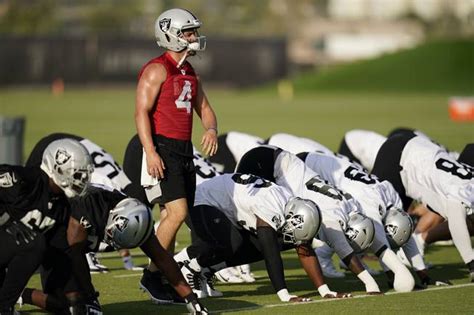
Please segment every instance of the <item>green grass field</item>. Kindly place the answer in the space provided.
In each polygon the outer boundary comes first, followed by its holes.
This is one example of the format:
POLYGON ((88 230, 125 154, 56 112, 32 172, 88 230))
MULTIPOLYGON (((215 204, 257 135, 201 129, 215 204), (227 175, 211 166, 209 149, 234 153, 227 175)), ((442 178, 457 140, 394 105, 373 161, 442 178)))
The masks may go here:
MULTIPOLYGON (((208 96, 218 116, 220 133, 235 130, 249 133, 265 138, 277 132, 285 132, 312 138, 336 151, 345 131, 357 128, 373 130, 386 135, 393 128, 403 126, 419 129, 452 150, 462 150, 465 144, 474 141, 474 124, 453 122, 448 118, 448 99, 456 95, 472 95, 474 91, 472 71, 472 43, 456 44, 451 48, 436 45, 413 52, 404 52, 399 55, 387 56, 373 62, 358 64, 324 74, 319 78, 303 77, 295 81, 295 97, 291 100, 282 100, 273 86, 251 91, 207 90, 208 96), (404 80, 402 65, 423 76, 404 80), (425 60, 440 67, 440 72, 425 65, 416 69, 425 60), (381 74, 397 73, 386 80, 381 74), (459 55, 458 62, 449 60, 455 55, 459 55), (380 92, 371 92, 370 85, 374 86, 380 92), (355 85, 355 89, 346 89, 345 85, 355 85), (357 85, 363 75, 368 79, 357 85), (410 87, 422 82, 418 89, 410 87)), ((255 284, 237 285, 216 285, 226 294, 221 298, 208 298, 203 301, 212 312, 266 313, 330 313, 334 314, 373 313, 419 314, 424 313, 474 314, 474 286, 469 284, 467 271, 454 247, 431 247, 427 252, 427 261, 435 263, 432 275, 452 280, 456 287, 428 290, 404 294, 394 294, 390 290, 385 296, 365 297, 362 283, 348 273, 345 280, 327 280, 333 290, 354 292, 356 298, 345 300, 321 300, 299 266, 296 255, 291 252, 284 253, 285 271, 290 292, 311 297, 314 302, 298 305, 280 303, 272 288, 262 263, 252 265, 258 280, 255 284)), ((121 164, 126 145, 135 132, 133 116, 134 106, 134 86, 111 88, 71 88, 67 83, 64 95, 55 98, 46 88, 28 89, 0 89, 0 116, 26 116, 25 159, 39 138, 53 132, 68 132, 90 139, 109 151, 121 164)), ((183 306, 154 306, 138 288, 140 273, 123 270, 121 261, 115 253, 102 255, 102 262, 111 268, 110 274, 93 275, 94 283, 101 294, 100 298, 105 314, 173 314, 186 312, 183 306)), ((188 231, 184 227, 178 235, 179 249, 189 243, 188 231)), ((199 120, 195 119, 194 142, 198 147, 202 130, 199 120)), ((138 250, 134 250, 135 263, 144 264, 148 261, 138 250)), ((376 278, 383 291, 388 290, 385 279, 380 276, 376 278)), ((34 276, 30 284, 39 288, 39 276, 34 276)), ((22 311, 36 313, 32 307, 23 307, 22 311)), ((370 267, 379 267, 374 261, 368 261, 370 267)))
MULTIPOLYGON (((384 134, 398 126, 406 126, 418 128, 453 150, 461 150, 465 143, 474 141, 474 126, 470 123, 454 123, 448 118, 447 109, 448 94, 414 93, 407 94, 358 92, 321 92, 297 94, 293 101, 281 101, 275 92, 268 89, 264 91, 208 91, 209 97, 218 115, 220 132, 238 130, 265 137, 277 132, 287 132, 315 139, 333 149, 337 149, 340 140, 346 131, 355 128, 371 129, 384 134)), ((121 163, 126 144, 134 132, 133 112, 134 102, 134 87, 115 89, 67 89, 65 93, 62 97, 54 97, 45 89, 17 89, 0 91, 0 114, 11 116, 21 115, 26 117, 25 152, 26 156, 38 139, 49 133, 61 131, 77 134, 90 139, 102 146, 121 163)), ((217 285, 218 289, 224 291, 225 297, 204 300, 210 310, 222 312, 231 311, 246 313, 351 313, 355 311, 363 313, 449 313, 472 313, 474 309, 474 286, 401 294, 388 295, 381 297, 357 298, 345 301, 328 301, 320 302, 316 292, 299 267, 296 256, 288 251, 284 256, 288 284, 291 292, 312 297, 317 301, 303 305, 281 304, 272 289, 262 264, 253 264, 253 270, 259 278, 255 284, 243 285, 217 285)), ((101 261, 113 269, 108 275, 93 275, 94 283, 101 294, 101 300, 106 314, 135 314, 176 313, 185 312, 185 308, 178 306, 157 306, 148 301, 147 296, 138 290, 139 273, 121 270, 121 260, 114 254, 108 254, 101 261)), ((427 253, 427 260, 436 263, 432 274, 451 279, 456 285, 467 284, 467 271, 454 247, 434 247, 427 253)), ((345 281, 328 280, 330 286, 336 290, 351 291, 359 295, 363 294, 363 286, 354 276, 348 275, 345 281)), ((186 230, 182 228, 178 239, 180 248, 189 242, 186 230)), ((196 118, 194 140, 198 145, 202 130, 196 118)), ((138 251, 134 251, 136 263, 146 263, 146 259, 138 251)), ((376 277, 382 289, 388 290, 383 277, 376 277)), ((40 286, 36 275, 32 280, 33 286, 40 286)), ((21 310, 29 310, 33 308, 25 307, 21 310)), ((375 268, 376 263, 368 262, 375 268)))

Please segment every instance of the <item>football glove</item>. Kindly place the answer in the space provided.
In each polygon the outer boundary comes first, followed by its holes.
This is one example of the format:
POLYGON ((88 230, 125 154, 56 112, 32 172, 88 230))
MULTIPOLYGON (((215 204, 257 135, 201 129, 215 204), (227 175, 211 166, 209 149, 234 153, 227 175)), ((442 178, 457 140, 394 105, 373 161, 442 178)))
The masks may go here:
POLYGON ((197 298, 195 294, 192 293, 185 297, 186 306, 190 314, 197 315, 205 315, 209 314, 209 312, 206 307, 203 306, 197 298))
POLYGON ((21 222, 14 220, 5 213, 2 218, 8 217, 0 226, 6 230, 5 231, 13 237, 17 245, 20 246, 23 242, 23 244, 27 244, 31 241, 35 239, 37 233, 31 229, 21 222))

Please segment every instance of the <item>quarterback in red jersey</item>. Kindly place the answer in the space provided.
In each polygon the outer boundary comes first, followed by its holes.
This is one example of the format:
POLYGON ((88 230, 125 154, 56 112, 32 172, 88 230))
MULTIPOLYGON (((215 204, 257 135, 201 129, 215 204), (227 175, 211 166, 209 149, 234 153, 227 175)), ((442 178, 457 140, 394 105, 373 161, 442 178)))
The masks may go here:
MULTIPOLYGON (((137 130, 146 158, 146 172, 142 172, 142 185, 144 185, 143 173, 150 176, 149 185, 159 185, 161 193, 154 201, 165 207, 157 232, 157 236, 162 246, 172 252, 176 233, 187 215, 189 208, 193 206, 195 190, 195 174, 193 160, 193 146, 191 142, 193 110, 198 114, 205 130, 201 143, 203 152, 207 155, 214 155, 217 150, 217 119, 202 88, 200 80, 187 58, 205 49, 206 38, 197 32, 202 23, 189 11, 182 9, 173 9, 163 12, 157 19, 155 25, 155 34, 158 45, 166 49, 165 53, 147 63, 140 72, 136 96, 135 119, 137 130)), ((151 266, 145 273, 156 271, 155 266, 151 266)), ((142 280, 142 288, 147 286, 142 280)))

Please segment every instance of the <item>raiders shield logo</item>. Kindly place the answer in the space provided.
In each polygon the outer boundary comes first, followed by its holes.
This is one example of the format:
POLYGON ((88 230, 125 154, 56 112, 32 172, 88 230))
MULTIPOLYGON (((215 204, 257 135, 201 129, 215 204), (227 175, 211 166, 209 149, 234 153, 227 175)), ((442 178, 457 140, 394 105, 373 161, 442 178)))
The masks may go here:
POLYGON ((356 239, 359 233, 359 231, 357 231, 351 228, 349 228, 348 230, 347 228, 345 235, 346 233, 347 238, 352 241, 356 239))
POLYGON ((127 227, 129 221, 128 218, 127 218, 123 216, 119 216, 113 221, 115 221, 115 225, 117 229, 121 232, 127 227))
POLYGON ((17 182, 17 180, 15 176, 15 173, 12 173, 12 176, 9 172, 5 172, 7 173, 0 174, 0 187, 6 188, 11 187, 17 182))
POLYGON ((392 236, 396 234, 398 229, 398 227, 393 225, 387 225, 389 226, 385 226, 385 229, 386 233, 392 236))
POLYGON ((166 18, 163 19, 159 21, 160 28, 163 32, 167 32, 170 28, 171 20, 172 19, 166 18))
POLYGON ((69 161, 71 157, 71 153, 70 155, 66 150, 60 148, 60 149, 57 150, 55 157, 56 163, 59 165, 63 165, 69 161))

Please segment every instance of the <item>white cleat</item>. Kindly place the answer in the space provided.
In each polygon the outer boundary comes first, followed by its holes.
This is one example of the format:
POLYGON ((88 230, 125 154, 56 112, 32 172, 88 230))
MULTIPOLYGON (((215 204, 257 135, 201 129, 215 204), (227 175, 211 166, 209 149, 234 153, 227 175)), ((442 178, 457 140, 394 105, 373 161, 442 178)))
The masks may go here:
POLYGON ((321 267, 324 276, 330 278, 344 278, 345 274, 344 273, 337 270, 336 269, 333 263, 332 259, 328 259, 321 257, 319 260, 321 267))
POLYGON ((197 272, 193 270, 185 264, 181 269, 181 271, 184 277, 198 298, 203 298, 208 297, 207 291, 206 288, 206 283, 203 278, 203 277, 200 272, 197 272))
POLYGON ((215 289, 214 284, 214 279, 215 279, 214 275, 209 275, 211 276, 204 276, 204 286, 207 296, 212 297, 219 297, 223 296, 223 293, 222 292, 215 289))
POLYGON ((220 281, 224 283, 243 283, 244 281, 238 274, 236 271, 235 267, 230 267, 221 270, 215 273, 216 278, 220 281))
POLYGON ((247 265, 242 265, 237 267, 237 269, 239 273, 239 277, 247 283, 252 283, 256 281, 250 269, 250 265, 246 264, 247 265))
POLYGON ((100 262, 95 253, 91 252, 90 252, 86 254, 86 258, 89 266, 90 272, 91 273, 108 273, 108 267, 107 267, 104 265, 100 264, 100 262))

